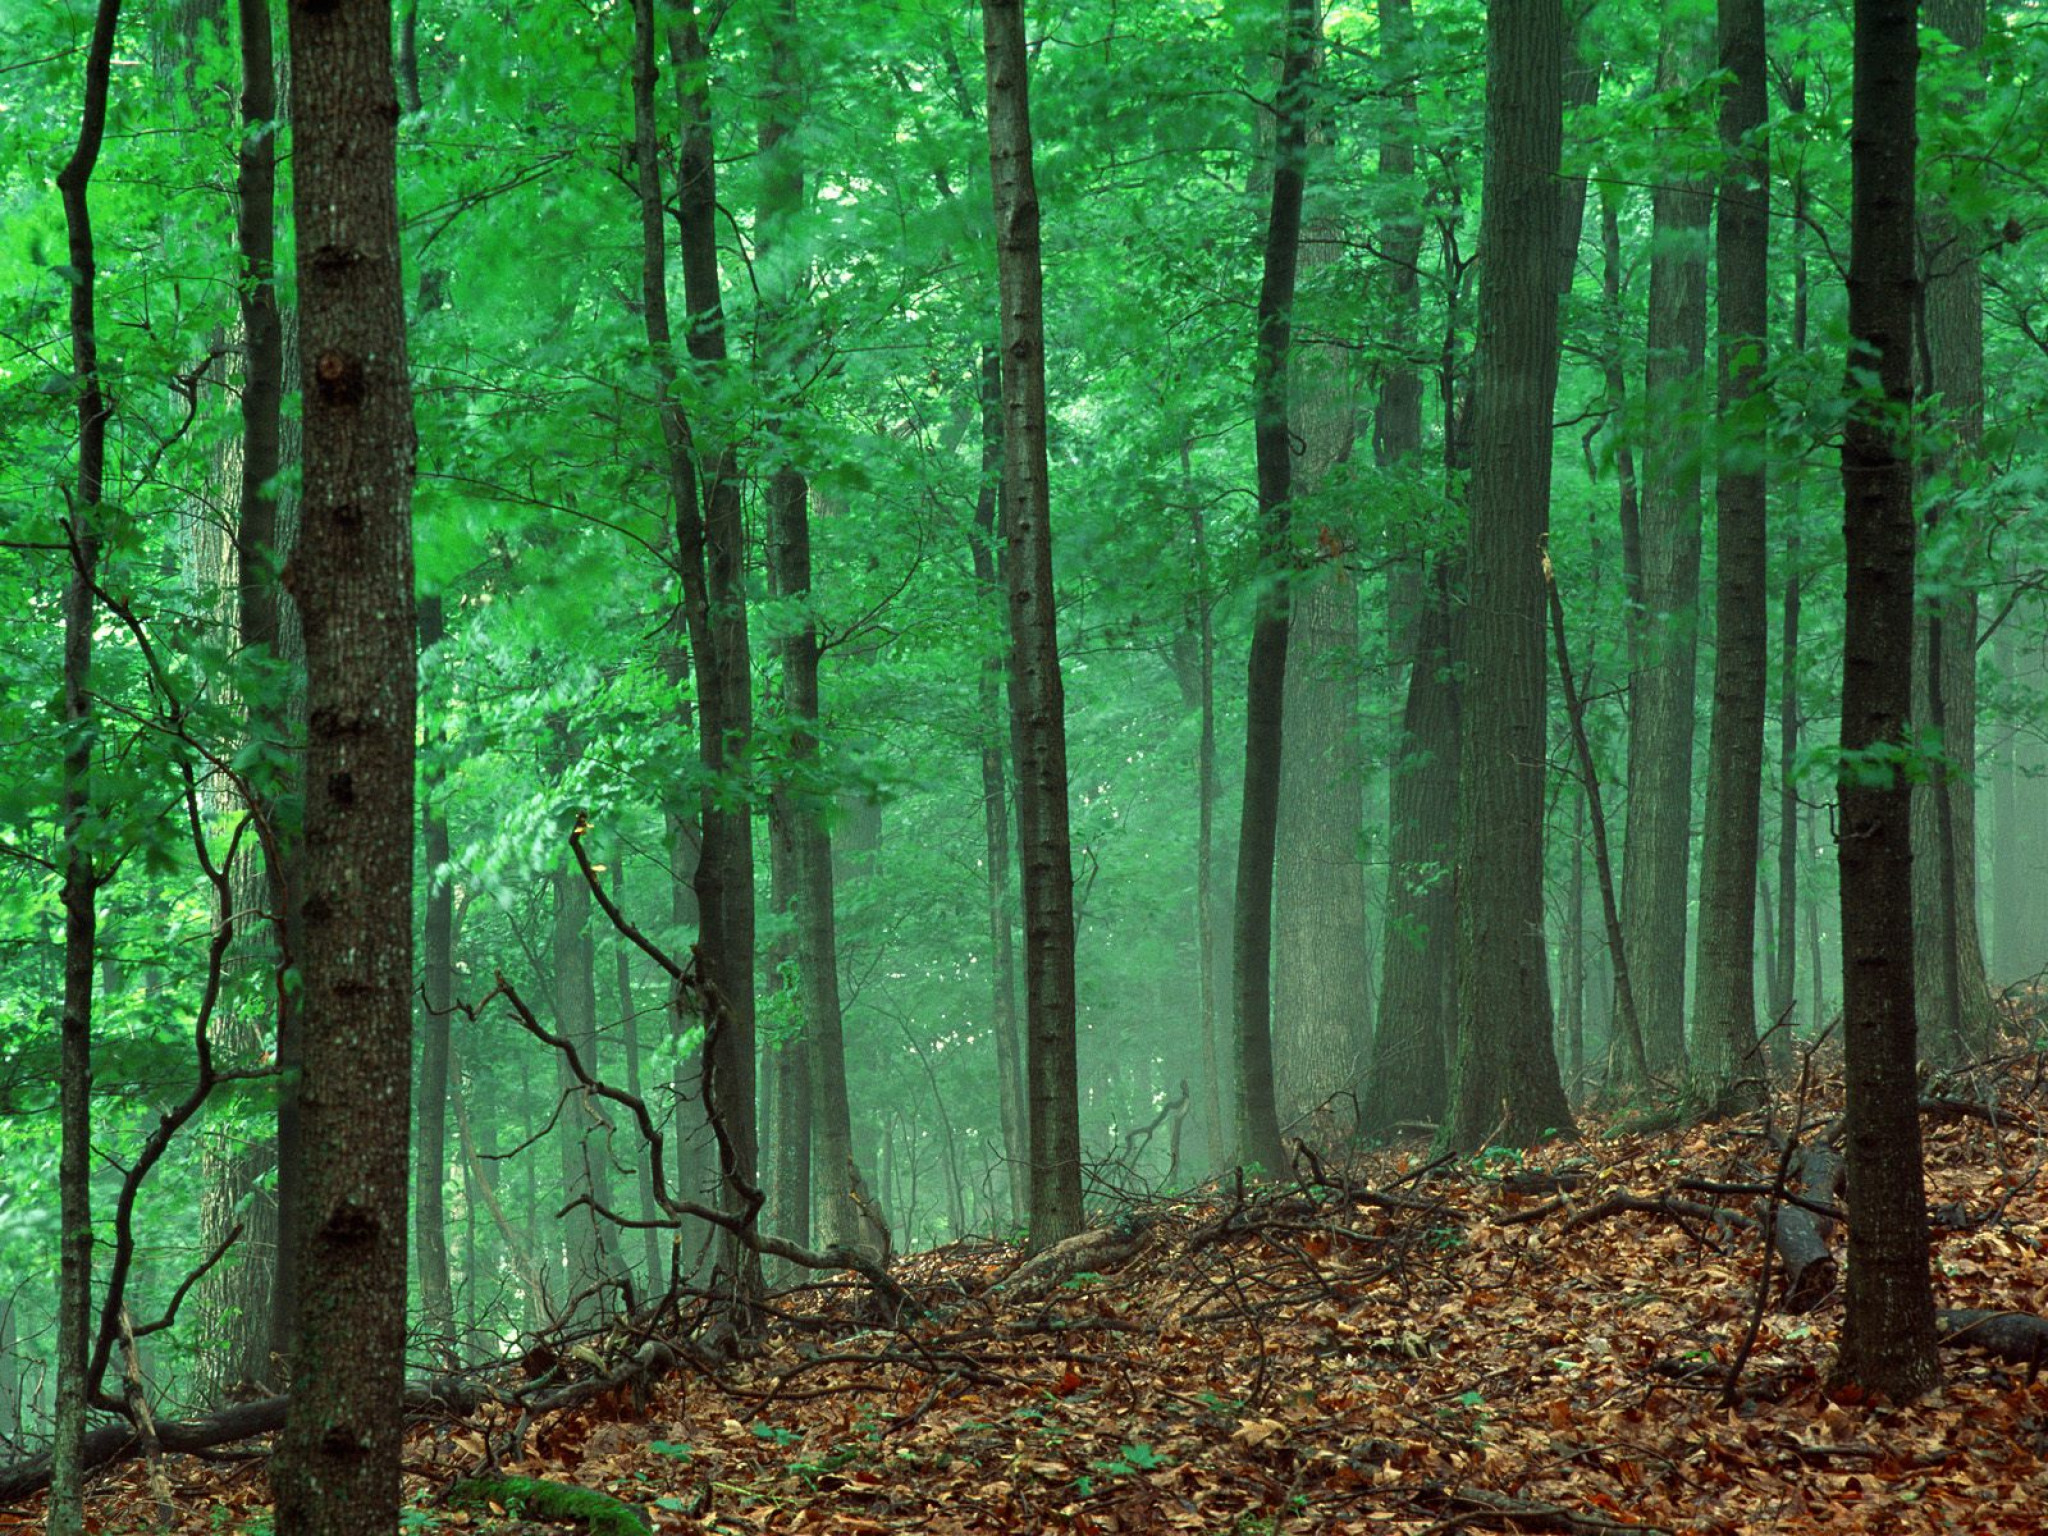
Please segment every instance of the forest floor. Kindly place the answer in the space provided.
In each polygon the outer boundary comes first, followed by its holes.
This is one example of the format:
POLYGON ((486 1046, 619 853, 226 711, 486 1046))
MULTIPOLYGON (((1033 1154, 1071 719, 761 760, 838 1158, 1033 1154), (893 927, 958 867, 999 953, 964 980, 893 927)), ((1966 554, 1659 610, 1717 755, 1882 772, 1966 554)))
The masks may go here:
MULTIPOLYGON (((873 1326, 874 1299, 854 1286, 789 1294, 761 1349, 714 1371, 688 1365, 639 1395, 625 1389, 528 1423, 507 1460, 519 1411, 507 1404, 416 1430, 408 1442, 406 1530, 561 1531, 491 1505, 451 1509, 444 1493, 494 1452, 503 1471, 599 1489, 627 1503, 652 1532, 1450 1533, 1455 1531, 1878 1532, 2048 1531, 2048 1382, 1969 1347, 1945 1348, 1942 1390, 1906 1408, 1829 1399, 1823 1386, 1842 1312, 1838 1290, 1793 1313, 1773 1278, 1731 1399, 1726 1384, 1757 1310, 1770 1197, 1698 1190, 1697 1183, 1772 1187, 1782 1160, 1760 1115, 1651 1135, 1588 1116, 1580 1141, 1428 1168, 1416 1149, 1375 1152, 1287 1187, 1215 1188, 1129 1212, 1049 1271, 1022 1271, 1013 1247, 966 1243, 901 1261, 898 1273, 925 1313, 895 1329, 873 1326)), ((2007 1061, 1992 1120, 1937 1106, 1925 1119, 1940 1306, 2048 1311, 2048 1190, 2043 1190, 2042 1060, 2007 1061)), ((92 1505, 100 1530, 260 1531, 266 1512, 262 1464, 168 1460, 169 1508, 138 1463, 113 1473, 92 1505)), ((1839 1113, 1839 1089, 1822 1088, 1802 1110, 1781 1099, 1769 1124, 1813 1138, 1839 1113)))

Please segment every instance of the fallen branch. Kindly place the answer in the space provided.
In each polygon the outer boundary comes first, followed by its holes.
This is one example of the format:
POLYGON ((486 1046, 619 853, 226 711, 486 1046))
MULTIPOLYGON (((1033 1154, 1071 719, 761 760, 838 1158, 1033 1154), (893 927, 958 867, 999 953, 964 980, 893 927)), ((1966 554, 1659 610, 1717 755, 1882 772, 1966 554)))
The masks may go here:
POLYGON ((1940 1344, 1946 1347, 1968 1347, 1981 1349, 2006 1362, 2027 1366, 2030 1385, 2048 1357, 2048 1319, 2026 1312, 1967 1309, 1941 1309, 1936 1318, 1940 1344))

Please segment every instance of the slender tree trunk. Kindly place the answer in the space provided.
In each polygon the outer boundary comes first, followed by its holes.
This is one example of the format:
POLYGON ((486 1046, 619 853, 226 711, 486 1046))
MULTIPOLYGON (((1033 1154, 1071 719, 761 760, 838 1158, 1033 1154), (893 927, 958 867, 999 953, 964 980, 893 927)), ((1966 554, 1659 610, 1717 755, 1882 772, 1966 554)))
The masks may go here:
POLYGON ((1286 664, 1289 643, 1293 434, 1290 422, 1289 377, 1293 357, 1292 316, 1299 256, 1317 11, 1307 0, 1288 0, 1282 70, 1273 108, 1276 121, 1271 198, 1259 299, 1254 414, 1259 522, 1260 583, 1248 661, 1245 765, 1233 928, 1234 1019, 1237 1053, 1239 1157, 1272 1179, 1288 1168, 1276 1111, 1271 1025, 1271 982, 1274 863, 1281 781, 1286 664))
MULTIPOLYGON (((988 922, 991 951, 991 1017, 997 1045, 999 1114, 1009 1197, 1008 1220, 1021 1225, 1029 1214, 1029 1117, 1022 1047, 1018 1037, 1008 788, 1004 747, 1009 733, 1003 701, 1004 658, 998 651, 987 654, 978 673, 978 710, 988 922)), ((1002 588, 996 562, 996 526, 1003 452, 1003 410, 1000 359, 994 348, 983 348, 980 361, 981 472, 970 545, 976 588, 985 611, 1000 612, 1002 588)))
POLYGON ((1586 809, 1590 811, 1595 867, 1614 981, 1615 1014, 1631 1067, 1639 1079, 1647 1076, 1646 1054, 1622 932, 1603 803, 1593 754, 1585 723, 1585 708, 1569 658, 1567 629, 1561 597, 1547 552, 1543 562, 1552 632, 1562 690, 1586 809))
MULTIPOLYGON (((879 1257, 879 1234, 867 1230, 850 1192, 860 1183, 853 1157, 841 1005, 829 793, 814 781, 818 775, 821 649, 812 604, 809 485, 795 464, 783 463, 772 472, 768 488, 770 573, 774 591, 803 615, 780 640, 785 706, 790 718, 790 845, 805 1053, 810 1074, 808 1094, 825 1240, 834 1245, 863 1246, 879 1257)), ((759 137, 766 165, 756 268, 764 271, 764 300, 785 333, 769 360, 773 374, 795 360, 793 305, 802 275, 783 251, 789 224, 803 208, 803 167, 792 136, 800 111, 800 74, 796 54, 798 15, 794 0, 778 0, 767 28, 771 98, 759 137)))
MULTIPOLYGON (((1670 1073, 1684 1065, 1688 866, 1692 847, 1692 795, 1701 524, 1701 464, 1704 441, 1708 223, 1713 204, 1706 188, 1679 175, 1659 182, 1652 195, 1651 266, 1645 395, 1644 474, 1640 509, 1641 637, 1630 682, 1629 811, 1624 843, 1623 904, 1633 978, 1652 1072, 1670 1073)), ((1667 8, 1660 38, 1659 88, 1673 89, 1701 77, 1709 61, 1703 21, 1667 8)))
POLYGON ((1770 398, 1764 388, 1769 306, 1768 257, 1769 178, 1764 0, 1719 0, 1718 25, 1722 71, 1731 78, 1722 88, 1720 132, 1727 159, 1717 199, 1720 454, 1716 486, 1716 648, 1700 890, 1696 1002, 1691 1051, 1694 1093, 1705 1103, 1726 1112, 1760 1103, 1767 1083, 1757 1048, 1755 1012, 1755 932, 1765 714, 1768 688, 1766 460, 1770 398))
POLYGON ((771 1230, 807 1248, 811 1244, 813 1121, 812 1066, 806 1033, 793 888, 796 858, 792 843, 798 812, 789 804, 793 791, 786 782, 771 790, 769 818, 771 908, 779 921, 774 935, 764 950, 763 992, 770 1000, 768 1016, 776 1021, 775 1037, 764 1042, 769 1070, 763 1076, 763 1122, 772 1129, 772 1148, 763 1158, 773 1173, 767 1189, 771 1230))
POLYGON ((1011 639, 1010 693, 1017 757, 1017 786, 1025 932, 1032 1246, 1040 1249, 1079 1230, 1081 1219, 1073 901, 1063 689, 1058 656, 1046 444, 1045 358, 1038 199, 1034 181, 1028 95, 1028 63, 1021 0, 983 0, 988 119, 1000 290, 1004 425, 1000 500, 1011 639))
MULTIPOLYGON (((1954 572, 1921 624, 1927 635, 1921 679, 1925 708, 1915 710, 1936 738, 1942 759, 1928 783, 1916 787, 1914 815, 1918 1009, 1930 1053, 1953 1062, 1979 1057, 1989 1051, 1998 1024, 1979 925, 1976 835, 1977 599, 1972 574, 1982 562, 1982 540, 1969 539, 1962 548, 1971 570, 1954 572)), ((1922 296, 1922 361, 1949 440, 1949 452, 1934 468, 1957 490, 1973 479, 1983 434, 1983 281, 1975 234, 1946 207, 1935 207, 1924 221, 1921 242, 1927 268, 1922 296)), ((1925 0, 1923 18, 1966 54, 1975 55, 1985 40, 1984 0, 1925 0)), ((1938 107, 1964 120, 1983 109, 1982 85, 1975 83, 1938 107)), ((1953 515, 1949 493, 1931 498, 1925 517, 1931 534, 1942 518, 1953 515)))
MULTIPOLYGON (((1801 704, 1801 613, 1803 589, 1803 473, 1788 477, 1785 502, 1785 578, 1782 616, 1778 783, 1779 884, 1777 893, 1780 937, 1779 969, 1772 985, 1772 1023, 1793 1018, 1797 999, 1801 848, 1801 807, 1797 768, 1803 715, 1801 704)), ((1806 246, 1808 195, 1803 171, 1792 177, 1792 305, 1790 339, 1793 356, 1803 356, 1808 342, 1810 285, 1806 246)), ((1787 93, 1787 105, 1794 114, 1804 114, 1806 89, 1804 75, 1794 75, 1787 93)), ((1816 941, 1812 962, 1815 990, 1813 1026, 1821 1026, 1818 990, 1821 978, 1816 941)))
MULTIPOLYGON (((610 1181, 612 1129, 606 1101, 581 1084, 562 1055, 556 1059, 556 1082, 561 1104, 554 1135, 559 1155, 561 1207, 567 1211, 560 1240, 567 1259, 566 1315, 582 1323, 596 1320, 608 1310, 607 1290, 617 1279, 620 1268, 610 1223, 596 1207, 613 1208, 610 1181)), ((592 902, 589 884, 573 856, 565 851, 552 874, 554 893, 551 940, 556 1030, 574 1046, 583 1067, 594 1077, 603 1077, 596 1013, 595 943, 589 927, 592 902)), ((566 778, 581 756, 580 744, 557 723, 562 759, 557 777, 566 778)), ((561 817, 565 832, 572 832, 585 820, 582 808, 567 808, 561 817)))
MULTIPOLYGON (((632 984, 632 950, 628 940, 614 934, 615 986, 626 1068, 626 1087, 636 1097, 643 1097, 643 1062, 638 1010, 632 984)), ((641 1145, 635 1156, 637 1215, 644 1220, 660 1216, 654 1197, 654 1183, 651 1148, 641 1145)), ((658 1233, 652 1228, 642 1231, 645 1293, 658 1293, 662 1285, 661 1246, 658 1233)), ((615 847, 611 870, 613 904, 626 911, 624 868, 626 850, 623 842, 615 847)))
POLYGON ((1545 597, 1540 552, 1547 531, 1553 407, 1559 362, 1555 268, 1562 124, 1561 63, 1562 12, 1558 0, 1530 0, 1526 5, 1490 8, 1487 20, 1487 158, 1480 239, 1480 282, 1463 733, 1458 784, 1456 970, 1460 1030, 1442 1146, 1464 1152, 1493 1141, 1522 1146, 1575 1128, 1556 1065, 1544 937, 1545 597))
POLYGON ((1565 1037, 1567 1042, 1566 1089, 1568 1098, 1576 1101, 1584 1091, 1586 996, 1585 909, 1585 814, 1589 796, 1582 792, 1574 802, 1572 862, 1568 895, 1569 910, 1567 948, 1565 1037))
MULTIPOLYGON (((737 450, 729 438, 703 456, 708 469, 698 500, 678 501, 678 548, 686 570, 703 570, 702 622, 693 621, 692 651, 697 672, 699 721, 707 784, 696 887, 707 977, 723 1001, 727 1017, 712 1037, 714 1096, 734 1152, 725 1195, 734 1210, 744 1204, 743 1190, 757 1183, 754 861, 751 809, 742 793, 752 737, 752 679, 743 573, 746 543, 737 450)), ((672 9, 667 42, 682 123, 675 208, 685 301, 691 318, 686 347, 702 372, 722 373, 727 355, 717 237, 719 225, 708 50, 693 0, 672 9)), ((742 1307, 761 1291, 758 1256, 732 1238, 723 1251, 742 1307)))
MULTIPOLYGON (((423 781, 422 850, 428 881, 423 927, 423 1003, 417 1137, 415 1147, 415 1248, 419 1273, 424 1326, 440 1350, 451 1352, 454 1342, 454 1308, 447 1239, 444 1191, 449 1169, 446 1136, 453 985, 454 898, 450 827, 442 795, 446 765, 431 758, 423 781)), ((442 599, 437 595, 419 600, 419 648, 422 659, 445 639, 442 599)))
MULTIPOLYGON (((675 517, 676 558, 696 691, 696 720, 706 783, 692 880, 703 980, 723 1013, 713 1035, 715 1108, 733 1145, 734 1163, 723 1197, 737 1211, 755 1180, 758 1157, 754 1073, 754 909, 751 811, 733 804, 733 783, 751 736, 751 681, 741 569, 744 539, 735 455, 728 446, 702 453, 676 396, 677 370, 668 308, 660 140, 655 118, 656 58, 654 0, 634 0, 633 84, 636 175, 642 234, 642 311, 653 367, 675 517)), ((720 369, 726 358, 716 240, 717 206, 704 50, 694 10, 686 8, 670 30, 669 49, 684 119, 676 202, 691 357, 705 369, 720 369)), ((725 1254, 743 1310, 760 1290, 758 1257, 731 1240, 725 1254)), ((684 1189, 695 1187, 686 1167, 684 1189)))
POLYGON ((1899 761, 1910 712, 1914 584, 1914 474, 1907 435, 1912 396, 1915 277, 1915 106, 1918 44, 1915 0, 1856 0, 1852 145, 1854 175, 1849 276, 1850 408, 1843 439, 1847 581, 1838 850, 1842 897, 1849 1251, 1843 1330, 1831 1378, 1902 1402, 1918 1396, 1939 1382, 1918 1109, 1909 787, 1899 761))
POLYGON ((100 0, 86 57, 84 99, 75 149, 57 178, 66 221, 70 287, 69 320, 78 445, 74 490, 65 529, 71 555, 63 599, 63 717, 61 895, 64 923, 63 996, 59 1044, 58 1303, 49 1531, 67 1536, 83 1531, 83 1445, 91 1383, 87 1380, 91 1319, 91 1040, 96 960, 98 871, 86 838, 93 805, 94 719, 92 664, 109 403, 101 382, 95 307, 97 269, 88 191, 104 137, 118 0, 100 0))
POLYGON ((288 580, 305 628, 308 688, 302 974, 307 1021, 303 1090, 304 1229, 289 1414, 272 1470, 280 1533, 386 1533, 397 1521, 404 1356, 414 854, 415 626, 409 518, 414 440, 396 192, 396 101, 390 5, 372 2, 291 12, 294 202, 303 365, 304 509, 288 580))

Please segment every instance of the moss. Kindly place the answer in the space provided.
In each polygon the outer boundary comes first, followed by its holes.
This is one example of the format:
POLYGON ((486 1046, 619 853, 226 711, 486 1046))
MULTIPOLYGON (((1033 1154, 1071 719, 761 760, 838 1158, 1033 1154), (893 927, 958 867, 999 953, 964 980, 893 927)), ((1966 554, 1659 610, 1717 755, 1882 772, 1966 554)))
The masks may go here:
POLYGON ((631 1506, 607 1494, 576 1486, 525 1477, 487 1476, 463 1480, 450 1487, 444 1499, 449 1506, 485 1512, 492 1504, 521 1519, 577 1524, 591 1536, 646 1536, 650 1529, 642 1515, 631 1506))

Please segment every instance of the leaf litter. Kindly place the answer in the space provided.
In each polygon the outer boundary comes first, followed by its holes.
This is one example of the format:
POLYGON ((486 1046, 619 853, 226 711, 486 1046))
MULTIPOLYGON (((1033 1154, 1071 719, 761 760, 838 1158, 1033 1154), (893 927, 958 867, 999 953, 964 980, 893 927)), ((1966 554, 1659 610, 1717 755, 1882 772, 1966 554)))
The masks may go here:
MULTIPOLYGON (((545 1531, 571 1528, 445 1505, 446 1489, 482 1468, 594 1488, 630 1505, 650 1532, 962 1533, 1028 1531, 1442 1536, 1455 1531, 1758 1533, 2048 1530, 2048 1391, 2028 1365, 1952 1347, 1942 1390, 1909 1406, 1830 1400, 1823 1387, 1841 1311, 1837 1292, 1807 1311, 1784 1310, 1774 1285, 1732 1395, 1727 1381, 1751 1322, 1769 1226, 1768 1195, 1697 1191, 1768 1187, 1779 1156, 1763 1132, 1793 1123, 1782 1100, 1769 1113, 1648 1135, 1590 1115, 1581 1141, 1431 1165, 1416 1146, 1306 1166, 1289 1184, 1219 1185, 1118 1213, 1062 1260, 1025 1265, 1013 1246, 968 1241, 899 1261, 896 1275, 922 1310, 887 1326, 849 1276, 778 1293, 759 1341, 728 1362, 692 1357, 646 1391, 616 1390, 529 1422, 509 1385, 469 1416, 416 1425, 406 1444, 407 1530, 545 1531)), ((2048 1211, 2040 1185, 2039 1058, 2010 1059, 1973 1110, 1925 1115, 1939 1304, 2033 1315, 2048 1309, 2048 1211)), ((161 1523, 142 1467, 119 1469, 93 1507, 98 1529, 234 1530, 265 1516, 262 1462, 169 1459, 177 1526, 161 1523)))

